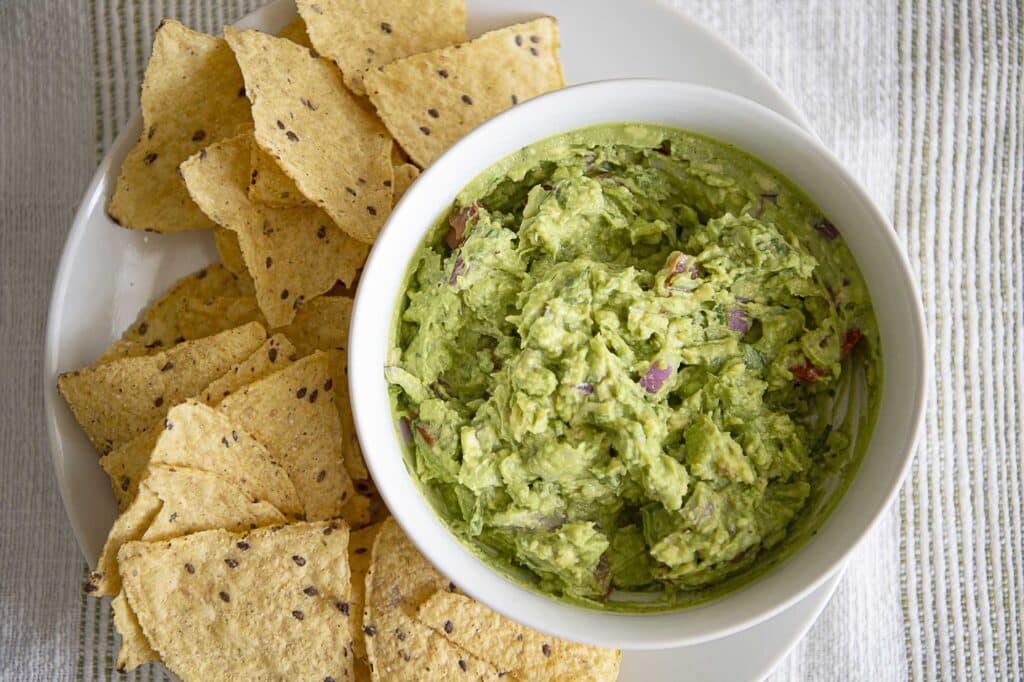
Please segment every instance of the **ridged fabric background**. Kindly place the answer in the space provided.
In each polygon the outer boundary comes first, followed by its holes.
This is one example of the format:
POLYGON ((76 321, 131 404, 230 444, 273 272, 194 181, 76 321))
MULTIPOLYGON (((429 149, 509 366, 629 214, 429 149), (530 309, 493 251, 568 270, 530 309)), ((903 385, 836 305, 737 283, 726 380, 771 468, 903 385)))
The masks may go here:
MULTIPOLYGON (((813 629, 773 674, 779 680, 1023 679, 1024 535, 1022 512, 1024 413, 1024 160, 1022 80, 1024 8, 1010 0, 988 2, 796 0, 673 0, 672 4, 714 28, 768 74, 806 114, 816 132, 888 211, 919 279, 924 298, 933 367, 926 426, 909 479, 885 521, 854 556, 834 597, 813 629)), ((71 217, 95 166, 134 108, 154 26, 166 15, 203 30, 214 30, 258 6, 260 1, 58 0, 0 0, 0 453, 0 679, 51 680, 119 678, 113 671, 114 641, 105 603, 81 597, 85 569, 66 520, 51 470, 42 412, 42 344, 50 285, 71 217)), ((146 666, 128 679, 162 679, 159 669, 146 666)))

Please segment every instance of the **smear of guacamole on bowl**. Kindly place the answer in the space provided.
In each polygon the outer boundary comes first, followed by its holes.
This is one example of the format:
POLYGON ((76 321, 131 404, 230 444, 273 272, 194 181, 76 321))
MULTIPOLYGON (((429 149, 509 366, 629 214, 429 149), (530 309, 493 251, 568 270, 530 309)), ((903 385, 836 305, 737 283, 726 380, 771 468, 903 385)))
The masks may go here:
POLYGON ((820 525, 845 488, 867 444, 877 410, 882 371, 877 327, 866 285, 839 231, 805 195, 773 169, 735 147, 677 129, 641 124, 614 124, 585 129, 536 143, 490 168, 468 185, 419 249, 400 297, 386 373, 396 415, 408 442, 408 466, 449 527, 485 559, 540 591, 588 605, 625 610, 653 610, 690 605, 727 592, 777 563, 820 525))

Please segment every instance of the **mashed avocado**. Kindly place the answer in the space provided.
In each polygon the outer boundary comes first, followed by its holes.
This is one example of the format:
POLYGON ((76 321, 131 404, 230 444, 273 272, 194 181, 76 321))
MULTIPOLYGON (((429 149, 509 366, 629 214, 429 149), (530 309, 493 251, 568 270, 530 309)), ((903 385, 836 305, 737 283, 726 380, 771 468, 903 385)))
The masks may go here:
POLYGON ((660 608, 690 604, 720 593, 772 565, 820 524, 853 474, 871 431, 881 384, 878 335, 867 288, 837 229, 808 198, 774 170, 733 147, 683 131, 638 123, 588 128, 532 145, 489 169, 468 186, 417 253, 400 299, 386 374, 409 447, 409 466, 450 527, 489 560, 524 576, 538 589, 567 599, 614 608, 660 608), (658 600, 608 599, 613 593, 658 593, 658 600))

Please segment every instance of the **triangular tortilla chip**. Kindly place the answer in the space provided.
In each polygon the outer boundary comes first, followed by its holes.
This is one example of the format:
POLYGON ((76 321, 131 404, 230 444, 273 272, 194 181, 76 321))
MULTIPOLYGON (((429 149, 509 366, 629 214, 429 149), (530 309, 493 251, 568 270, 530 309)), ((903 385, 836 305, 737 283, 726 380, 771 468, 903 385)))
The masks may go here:
POLYGON ((100 465, 110 480, 115 499, 121 512, 126 511, 138 494, 139 484, 146 473, 150 455, 163 429, 162 422, 155 424, 141 434, 131 439, 100 458, 100 465))
POLYGON ((172 406, 197 393, 212 381, 254 352, 266 340, 266 333, 259 324, 250 324, 214 336, 183 343, 155 355, 124 358, 93 368, 87 368, 63 374, 58 379, 58 388, 95 447, 104 454, 142 433, 161 419, 172 406))
POLYGON ((143 129, 140 141, 124 161, 108 211, 115 221, 127 228, 165 232, 212 228, 212 224, 189 197, 177 173, 177 166, 194 153, 213 142, 235 134, 251 121, 241 73, 225 40, 189 30, 174 20, 164 20, 157 30, 142 89, 141 102, 143 129))
POLYGON ((301 16, 295 16, 278 34, 279 37, 289 40, 304 47, 308 48, 312 47, 307 31, 305 23, 301 16))
POLYGON ((119 359, 127 357, 137 357, 143 355, 148 355, 154 352, 154 348, 149 348, 142 344, 130 341, 119 339, 106 348, 102 354, 95 360, 92 366, 98 366, 119 359))
POLYGON ((111 602, 114 624, 116 629, 121 636, 121 644, 115 665, 117 672, 127 672, 147 662, 160 660, 157 654, 153 651, 140 626, 136 616, 129 606, 126 598, 122 592, 115 596, 111 602))
POLYGON ((248 189, 248 196, 252 201, 270 206, 277 207, 310 206, 312 202, 302 195, 295 183, 278 165, 275 159, 253 142, 250 159, 251 166, 250 183, 248 189))
MULTIPOLYGON (((365 493, 370 491, 369 475, 361 451, 356 433, 351 409, 346 368, 348 331, 353 299, 343 296, 321 296, 306 303, 296 315, 291 324, 280 328, 281 332, 294 342, 298 356, 306 356, 318 350, 327 351, 334 388, 334 400, 342 421, 343 441, 343 458, 349 474, 358 484, 362 481, 366 487, 358 492, 365 493)), ((180 316, 181 329, 186 336, 214 333, 223 326, 235 326, 250 321, 264 321, 258 310, 254 299, 243 297, 227 297, 207 300, 194 299, 183 306, 180 316)), ((346 516, 350 523, 356 526, 356 519, 346 516)))
POLYGON ((121 588, 117 565, 117 552, 124 543, 133 540, 165 540, 199 531, 220 528, 239 530, 286 522, 285 516, 267 501, 254 500, 241 488, 217 474, 194 469, 152 465, 141 484, 139 493, 126 512, 117 519, 109 534, 94 572, 90 576, 91 593, 97 596, 114 596, 121 588))
MULTIPOLYGON (((218 226, 214 231, 214 242, 223 267, 235 275, 240 292, 250 295, 255 291, 254 283, 246 267, 237 236, 230 230, 218 226)), ((232 291, 221 291, 220 295, 231 295, 232 291)))
MULTIPOLYGON (((111 480, 112 487, 120 510, 124 511, 137 494, 139 482, 145 475, 150 456, 165 425, 161 419, 144 432, 100 458, 100 464, 111 480)), ((207 405, 215 404, 235 390, 246 384, 261 378, 290 364, 295 349, 286 338, 279 334, 270 338, 258 349, 247 358, 230 369, 195 396, 207 405)))
POLYGON ((512 670, 517 678, 540 682, 568 682, 577 680, 614 681, 618 677, 621 654, 618 650, 589 646, 545 635, 512 621, 465 595, 439 589, 418 608, 417 620, 431 628, 435 632, 502 670, 512 670))
POLYGON ((391 139, 381 122, 361 105, 345 87, 334 65, 292 42, 251 30, 240 32, 227 26, 225 33, 243 73, 255 123, 255 138, 260 147, 276 159, 282 170, 294 180, 301 193, 326 211, 339 227, 358 240, 372 244, 391 208, 392 190, 391 139))
POLYGON ((366 651, 364 634, 362 630, 363 624, 363 610, 365 606, 366 584, 366 576, 370 566, 374 541, 382 526, 381 522, 352 532, 349 541, 349 558, 352 580, 352 587, 350 603, 350 615, 352 619, 353 649, 354 655, 365 661, 366 657, 366 651))
POLYGON ((214 409, 196 401, 187 401, 170 411, 165 419, 164 429, 150 457, 150 466, 160 465, 202 471, 219 476, 235 485, 251 499, 268 502, 284 514, 296 517, 304 513, 295 488, 284 469, 274 459, 274 455, 248 433, 214 409))
POLYGON ((223 328, 229 328, 250 322, 257 322, 267 324, 255 298, 250 296, 233 297, 226 296, 209 299, 191 299, 183 304, 179 315, 181 331, 186 338, 197 338, 219 332, 223 328))
POLYGON ((361 0, 297 0, 298 11, 308 26, 308 34, 317 51, 333 60, 342 71, 346 85, 356 94, 364 94, 363 73, 400 58, 465 41, 466 10, 464 0, 383 0, 376 2, 361 0))
POLYGON ((348 283, 353 281, 367 254, 368 247, 343 234, 324 212, 314 207, 277 208, 263 207, 250 202, 246 191, 249 174, 249 136, 243 135, 210 147, 181 165, 183 176, 193 197, 218 224, 236 233, 246 266, 255 283, 257 300, 266 319, 274 328, 288 324, 304 303, 327 291, 339 280, 348 283))
POLYGON ((394 169, 394 202, 396 205, 406 191, 419 175, 419 169, 413 164, 406 163, 404 164, 396 165, 394 169))
POLYGON ((158 299, 146 308, 137 322, 124 332, 122 340, 142 345, 151 349, 168 348, 187 339, 180 329, 178 317, 183 302, 193 298, 207 299, 219 296, 242 295, 249 293, 240 283, 238 278, 222 264, 213 263, 179 280, 158 299))
POLYGON ((490 32, 467 43, 411 56, 366 73, 364 81, 371 100, 393 136, 419 166, 425 167, 470 130, 515 104, 563 86, 564 81, 557 55, 558 29, 556 21, 548 16, 540 19, 490 32))
POLYGON ((383 680, 472 679, 497 680, 506 673, 472 655, 414 619, 416 607, 431 594, 450 585, 449 581, 436 571, 414 547, 392 518, 383 523, 375 541, 366 584, 367 591, 363 630, 368 659, 376 675, 383 680))
POLYGON ((337 605, 349 602, 350 583, 347 556, 348 527, 338 522, 319 522, 258 529, 244 534, 213 530, 161 542, 134 542, 124 545, 118 557, 126 594, 144 633, 169 670, 184 680, 263 679, 352 680, 352 657, 349 651, 349 619, 337 605))
POLYGON ((86 592, 97 597, 116 595, 120 589, 120 580, 117 574, 116 554, 119 548, 126 542, 141 539, 161 509, 162 503, 159 496, 150 488, 142 486, 139 493, 128 507, 115 521, 109 532, 100 556, 85 588, 86 592))
POLYGON ((307 519, 315 520, 336 517, 354 492, 352 481, 343 465, 341 455, 342 426, 333 402, 333 382, 330 376, 327 356, 323 353, 315 353, 278 372, 240 389, 222 401, 218 409, 251 433, 271 451, 288 473, 302 502, 307 519))

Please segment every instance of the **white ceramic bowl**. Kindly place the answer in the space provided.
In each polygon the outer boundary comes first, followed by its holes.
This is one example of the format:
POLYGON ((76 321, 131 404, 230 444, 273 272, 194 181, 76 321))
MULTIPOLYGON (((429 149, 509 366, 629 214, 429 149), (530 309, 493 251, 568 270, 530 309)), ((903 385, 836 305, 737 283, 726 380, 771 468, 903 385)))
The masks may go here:
POLYGON ((706 87, 660 80, 611 80, 570 87, 518 105, 474 130, 428 168, 400 201, 376 242, 358 287, 350 336, 349 378, 356 426, 366 460, 383 497, 399 523, 427 558, 472 596, 513 619, 550 634, 599 645, 635 649, 651 649, 694 644, 744 629, 790 606, 833 574, 879 519, 897 491, 910 462, 923 415, 927 366, 923 315, 915 281, 890 224, 861 187, 816 139, 780 116, 748 100, 706 87), (777 567, 745 587, 711 603, 679 611, 648 614, 618 614, 577 607, 548 598, 517 585, 474 557, 444 526, 407 471, 391 410, 383 371, 392 317, 405 271, 422 238, 467 183, 493 163, 524 146, 556 134, 599 123, 634 121, 676 126, 734 144, 775 167, 808 194, 839 227, 868 284, 880 328, 885 376, 880 412, 871 444, 849 489, 815 537, 777 567))

